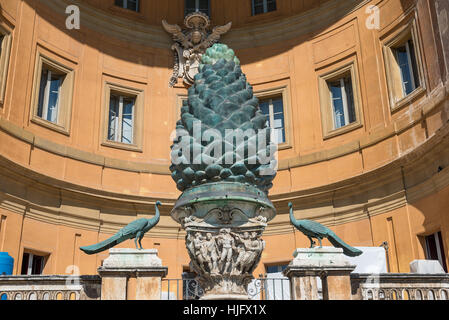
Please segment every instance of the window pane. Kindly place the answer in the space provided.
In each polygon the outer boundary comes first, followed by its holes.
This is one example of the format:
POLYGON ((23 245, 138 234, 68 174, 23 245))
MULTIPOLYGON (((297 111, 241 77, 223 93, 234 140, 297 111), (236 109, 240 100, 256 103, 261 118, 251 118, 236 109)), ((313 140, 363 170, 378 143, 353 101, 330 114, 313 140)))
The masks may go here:
POLYGON ((112 140, 116 141, 116 135, 118 123, 119 111, 119 97, 115 95, 111 95, 110 99, 109 118, 108 139, 108 140, 112 140))
POLYGON ((273 128, 273 134, 272 139, 278 143, 285 143, 285 128, 283 106, 283 100, 281 95, 276 97, 260 101, 259 106, 263 114, 267 115, 267 126, 273 128), (270 103, 272 104, 273 113, 274 114, 270 115, 270 103), (273 123, 271 123, 271 119, 273 119, 273 123))
POLYGON ((278 128, 282 128, 284 127, 284 123, 283 114, 278 114, 274 115, 274 122, 273 127, 277 129, 278 128))
POLYGON ((124 0, 115 0, 115 5, 123 8, 124 6, 124 0))
POLYGON ((42 118, 43 116, 44 102, 44 98, 46 89, 48 74, 48 70, 43 68, 41 75, 41 78, 39 90, 39 95, 38 106, 37 115, 42 118))
POLYGON ((199 11, 209 16, 209 0, 186 0, 185 3, 185 12, 186 16, 187 14, 199 11))
POLYGON ((199 10, 207 15, 209 15, 209 0, 199 0, 199 10))
POLYGON ((277 265, 273 266, 267 266, 266 269, 267 273, 276 273, 281 272, 286 269, 287 265, 277 265))
POLYGON ((275 114, 278 113, 283 113, 283 102, 282 97, 278 97, 280 98, 276 98, 272 99, 273 107, 274 110, 273 110, 275 114))
POLYGON ((438 260, 438 255, 436 245, 435 238, 434 234, 433 234, 426 237, 427 257, 427 259, 432 260, 438 260))
POLYGON ((253 0, 253 15, 255 15, 259 14, 264 13, 264 9, 263 0, 253 0))
POLYGON ((42 274, 43 261, 44 257, 35 255, 33 256, 32 267, 32 274, 34 275, 38 275, 42 274))
POLYGON ((401 46, 403 47, 396 48, 396 57, 398 65, 400 69, 401 73, 403 88, 404 95, 407 95, 411 93, 414 89, 412 85, 411 77, 411 73, 406 46, 401 46))
POLYGON ((134 103, 134 99, 127 98, 123 98, 123 111, 122 132, 122 142, 132 144, 133 142, 133 115, 134 103))
POLYGON ((345 124, 344 113, 343 102, 341 86, 340 81, 336 81, 338 82, 334 82, 330 83, 330 88, 332 99, 333 110, 334 116, 334 123, 335 129, 342 128, 345 124))
POLYGON ((128 9, 138 12, 139 10, 139 1, 137 0, 127 0, 127 9, 128 9))
POLYGON ((50 80, 50 88, 48 102, 48 107, 47 116, 46 120, 57 123, 58 117, 58 110, 59 100, 60 90, 61 80, 62 80, 61 76, 56 75, 52 75, 51 79, 50 80))
POLYGON ((275 11, 276 9, 276 0, 267 0, 267 10, 268 12, 275 11))
POLYGON ((268 128, 270 126, 269 109, 269 105, 268 101, 262 101, 259 103, 259 107, 261 111, 264 115, 267 115, 267 124, 268 128))
POLYGON ((349 123, 352 123, 356 121, 355 110, 353 92, 352 85, 352 81, 351 77, 347 77, 346 79, 345 77, 345 88, 347 100, 348 109, 348 113, 349 123))
POLYGON ((22 263, 21 274, 23 275, 27 275, 28 271, 29 255, 29 253, 24 253, 23 256, 22 263))
POLYGON ((120 7, 123 8, 131 10, 137 12, 139 11, 139 0, 115 0, 115 5, 120 7))
POLYGON ((415 84, 415 88, 414 89, 420 86, 419 75, 418 69, 417 66, 415 51, 414 44, 412 40, 408 40, 410 52, 410 58, 412 65, 412 71, 415 84))
POLYGON ((438 234, 438 239, 439 243, 440 251, 442 261, 442 266, 445 272, 449 271, 447 270, 446 259, 444 246, 441 232, 440 231, 436 234, 438 234))
POLYGON ((278 128, 276 129, 275 130, 275 134, 276 140, 278 144, 286 142, 285 141, 285 132, 283 128, 278 128))

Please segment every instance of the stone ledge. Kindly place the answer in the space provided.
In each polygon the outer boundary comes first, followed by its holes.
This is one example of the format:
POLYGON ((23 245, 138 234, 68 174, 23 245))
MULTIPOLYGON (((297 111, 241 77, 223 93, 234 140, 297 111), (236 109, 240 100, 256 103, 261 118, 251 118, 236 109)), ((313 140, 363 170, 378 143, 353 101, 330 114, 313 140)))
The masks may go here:
POLYGON ((113 248, 109 250, 109 257, 104 260, 101 269, 105 271, 113 269, 136 269, 149 270, 152 268, 162 268, 162 260, 158 256, 158 249, 131 249, 113 248))
POLYGON ((105 277, 159 277, 164 278, 168 273, 168 267, 155 267, 123 268, 107 268, 99 267, 97 270, 99 274, 102 278, 105 277))

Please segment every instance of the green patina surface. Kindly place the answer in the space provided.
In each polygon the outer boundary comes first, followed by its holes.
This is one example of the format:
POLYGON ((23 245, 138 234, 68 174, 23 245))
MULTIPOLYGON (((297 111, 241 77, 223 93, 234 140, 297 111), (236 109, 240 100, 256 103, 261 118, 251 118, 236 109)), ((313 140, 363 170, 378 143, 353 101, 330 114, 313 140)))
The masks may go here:
MULTIPOLYGON (((212 65, 219 61, 220 59, 224 59, 226 61, 233 61, 236 65, 240 65, 240 61, 239 60, 235 55, 234 51, 226 45, 222 44, 216 44, 211 47, 207 49, 205 54, 202 57, 202 61, 201 61, 203 65, 206 64, 212 65)), ((200 66, 200 72, 202 67, 203 66, 200 66)))
POLYGON ((172 148, 172 164, 170 168, 172 177, 180 191, 206 183, 222 181, 239 183, 252 185, 267 193, 272 186, 272 181, 276 174, 275 170, 276 164, 273 154, 276 146, 270 142, 270 131, 267 127, 267 116, 260 111, 258 99, 253 95, 253 90, 241 69, 239 61, 232 50, 223 44, 214 44, 203 56, 199 71, 195 78, 195 83, 188 91, 188 100, 184 101, 181 111, 181 118, 177 123, 177 130, 186 131, 187 135, 175 139, 172 148), (261 135, 244 136, 240 142, 236 139, 229 143, 229 129, 234 130, 239 129, 244 133, 252 130, 261 135), (209 140, 203 140, 205 130, 213 129, 222 136, 220 140, 214 137, 209 140), (194 127, 196 123, 201 123, 201 137, 196 137, 194 133, 194 127), (253 146, 257 146, 257 153, 248 152, 253 146), (189 147, 190 154, 184 153, 186 143, 189 147), (216 145, 220 145, 221 152, 216 152, 216 145), (177 163, 173 161, 174 157, 178 159, 177 163), (197 150, 196 158, 193 150, 197 150))

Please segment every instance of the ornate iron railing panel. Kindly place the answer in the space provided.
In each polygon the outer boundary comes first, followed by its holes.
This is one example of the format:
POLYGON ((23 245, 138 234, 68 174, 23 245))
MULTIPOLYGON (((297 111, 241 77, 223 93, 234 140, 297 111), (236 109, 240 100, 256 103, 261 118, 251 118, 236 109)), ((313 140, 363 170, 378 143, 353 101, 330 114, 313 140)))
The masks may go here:
MULTIPOLYGON (((290 282, 288 278, 258 278, 253 280, 248 287, 248 299, 253 300, 290 300, 290 282)), ((204 292, 196 279, 162 279, 162 285, 161 300, 198 300, 203 296, 204 292)))
POLYGON ((101 278, 98 276, 83 276, 49 275, 34 275, 30 276, 0 276, 0 300, 95 300, 100 299, 101 293, 101 278))
POLYGON ((416 274, 410 273, 406 274, 398 273, 387 273, 383 274, 351 274, 352 293, 353 299, 368 300, 449 300, 449 274, 416 274))

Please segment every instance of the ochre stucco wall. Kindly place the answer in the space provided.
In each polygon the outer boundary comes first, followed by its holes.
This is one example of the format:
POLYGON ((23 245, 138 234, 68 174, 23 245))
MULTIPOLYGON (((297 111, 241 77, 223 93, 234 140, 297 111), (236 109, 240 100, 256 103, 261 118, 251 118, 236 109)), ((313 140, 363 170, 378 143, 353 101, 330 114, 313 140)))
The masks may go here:
MULTIPOLYGON (((380 2, 380 30, 366 29, 366 8, 375 1, 367 1, 349 11, 334 6, 336 22, 321 18, 329 8, 317 9, 316 4, 329 5, 329 1, 306 1, 278 0, 279 11, 258 17, 248 16, 249 5, 238 7, 235 0, 220 8, 222 1, 212 1, 212 19, 215 26, 233 20, 233 28, 223 39, 224 43, 234 44, 244 72, 256 93, 286 86, 287 102, 285 109, 290 145, 279 151, 279 170, 270 195, 279 215, 270 223, 264 238, 267 244, 255 275, 263 274, 265 264, 285 263, 291 259, 294 248, 309 245, 308 239, 292 228, 288 220, 287 202, 294 201, 296 217, 314 219, 330 227, 347 242, 355 246, 379 246, 384 240, 390 243, 389 258, 391 272, 409 272, 409 261, 425 257, 420 236, 441 230, 447 258, 449 246, 449 219, 446 214, 449 198, 448 139, 449 89, 442 52, 444 48, 432 27, 433 11, 427 7, 427 1, 418 0, 416 8, 411 7, 414 1, 386 0, 380 2), (416 12, 425 81, 425 92, 399 110, 391 112, 380 38, 398 29, 411 12, 416 12), (356 64, 362 114, 362 127, 328 139, 323 138, 318 76, 351 61, 356 64), (242 37, 277 31, 284 18, 299 25, 310 19, 314 25, 303 32, 301 26, 276 38, 267 37, 266 43, 238 42, 242 37)), ((112 1, 85 0, 83 10, 89 10, 78 31, 65 29, 65 17, 58 6, 50 6, 54 1, 16 1, 2 0, 0 25, 12 32, 12 43, 4 103, 0 107, 0 214, 5 217, 0 236, 0 251, 8 251, 15 259, 14 273, 20 273, 23 249, 50 254, 43 273, 63 275, 71 264, 79 266, 81 274, 94 274, 108 253, 87 256, 76 248, 103 240, 134 219, 153 216, 155 200, 163 202, 161 223, 142 240, 143 247, 155 247, 169 271, 168 278, 178 278, 189 262, 184 243, 184 233, 168 214, 180 193, 168 173, 170 137, 179 113, 179 96, 187 92, 180 82, 174 89, 168 87, 173 61, 170 36, 161 29, 160 19, 182 25, 183 9, 181 0, 169 7, 165 1, 145 1, 142 14, 134 14, 112 7, 112 1), (69 134, 63 134, 31 121, 31 104, 37 51, 75 70, 74 90, 69 134), (142 151, 129 151, 102 145, 104 92, 106 81, 143 90, 142 151), (95 29, 89 20, 97 15, 117 18, 123 32, 111 35, 107 19, 99 20, 95 29), (167 47, 131 36, 134 28, 140 36, 146 30, 160 35, 160 41, 167 47)), ((118 247, 134 246, 128 240, 118 247)))

